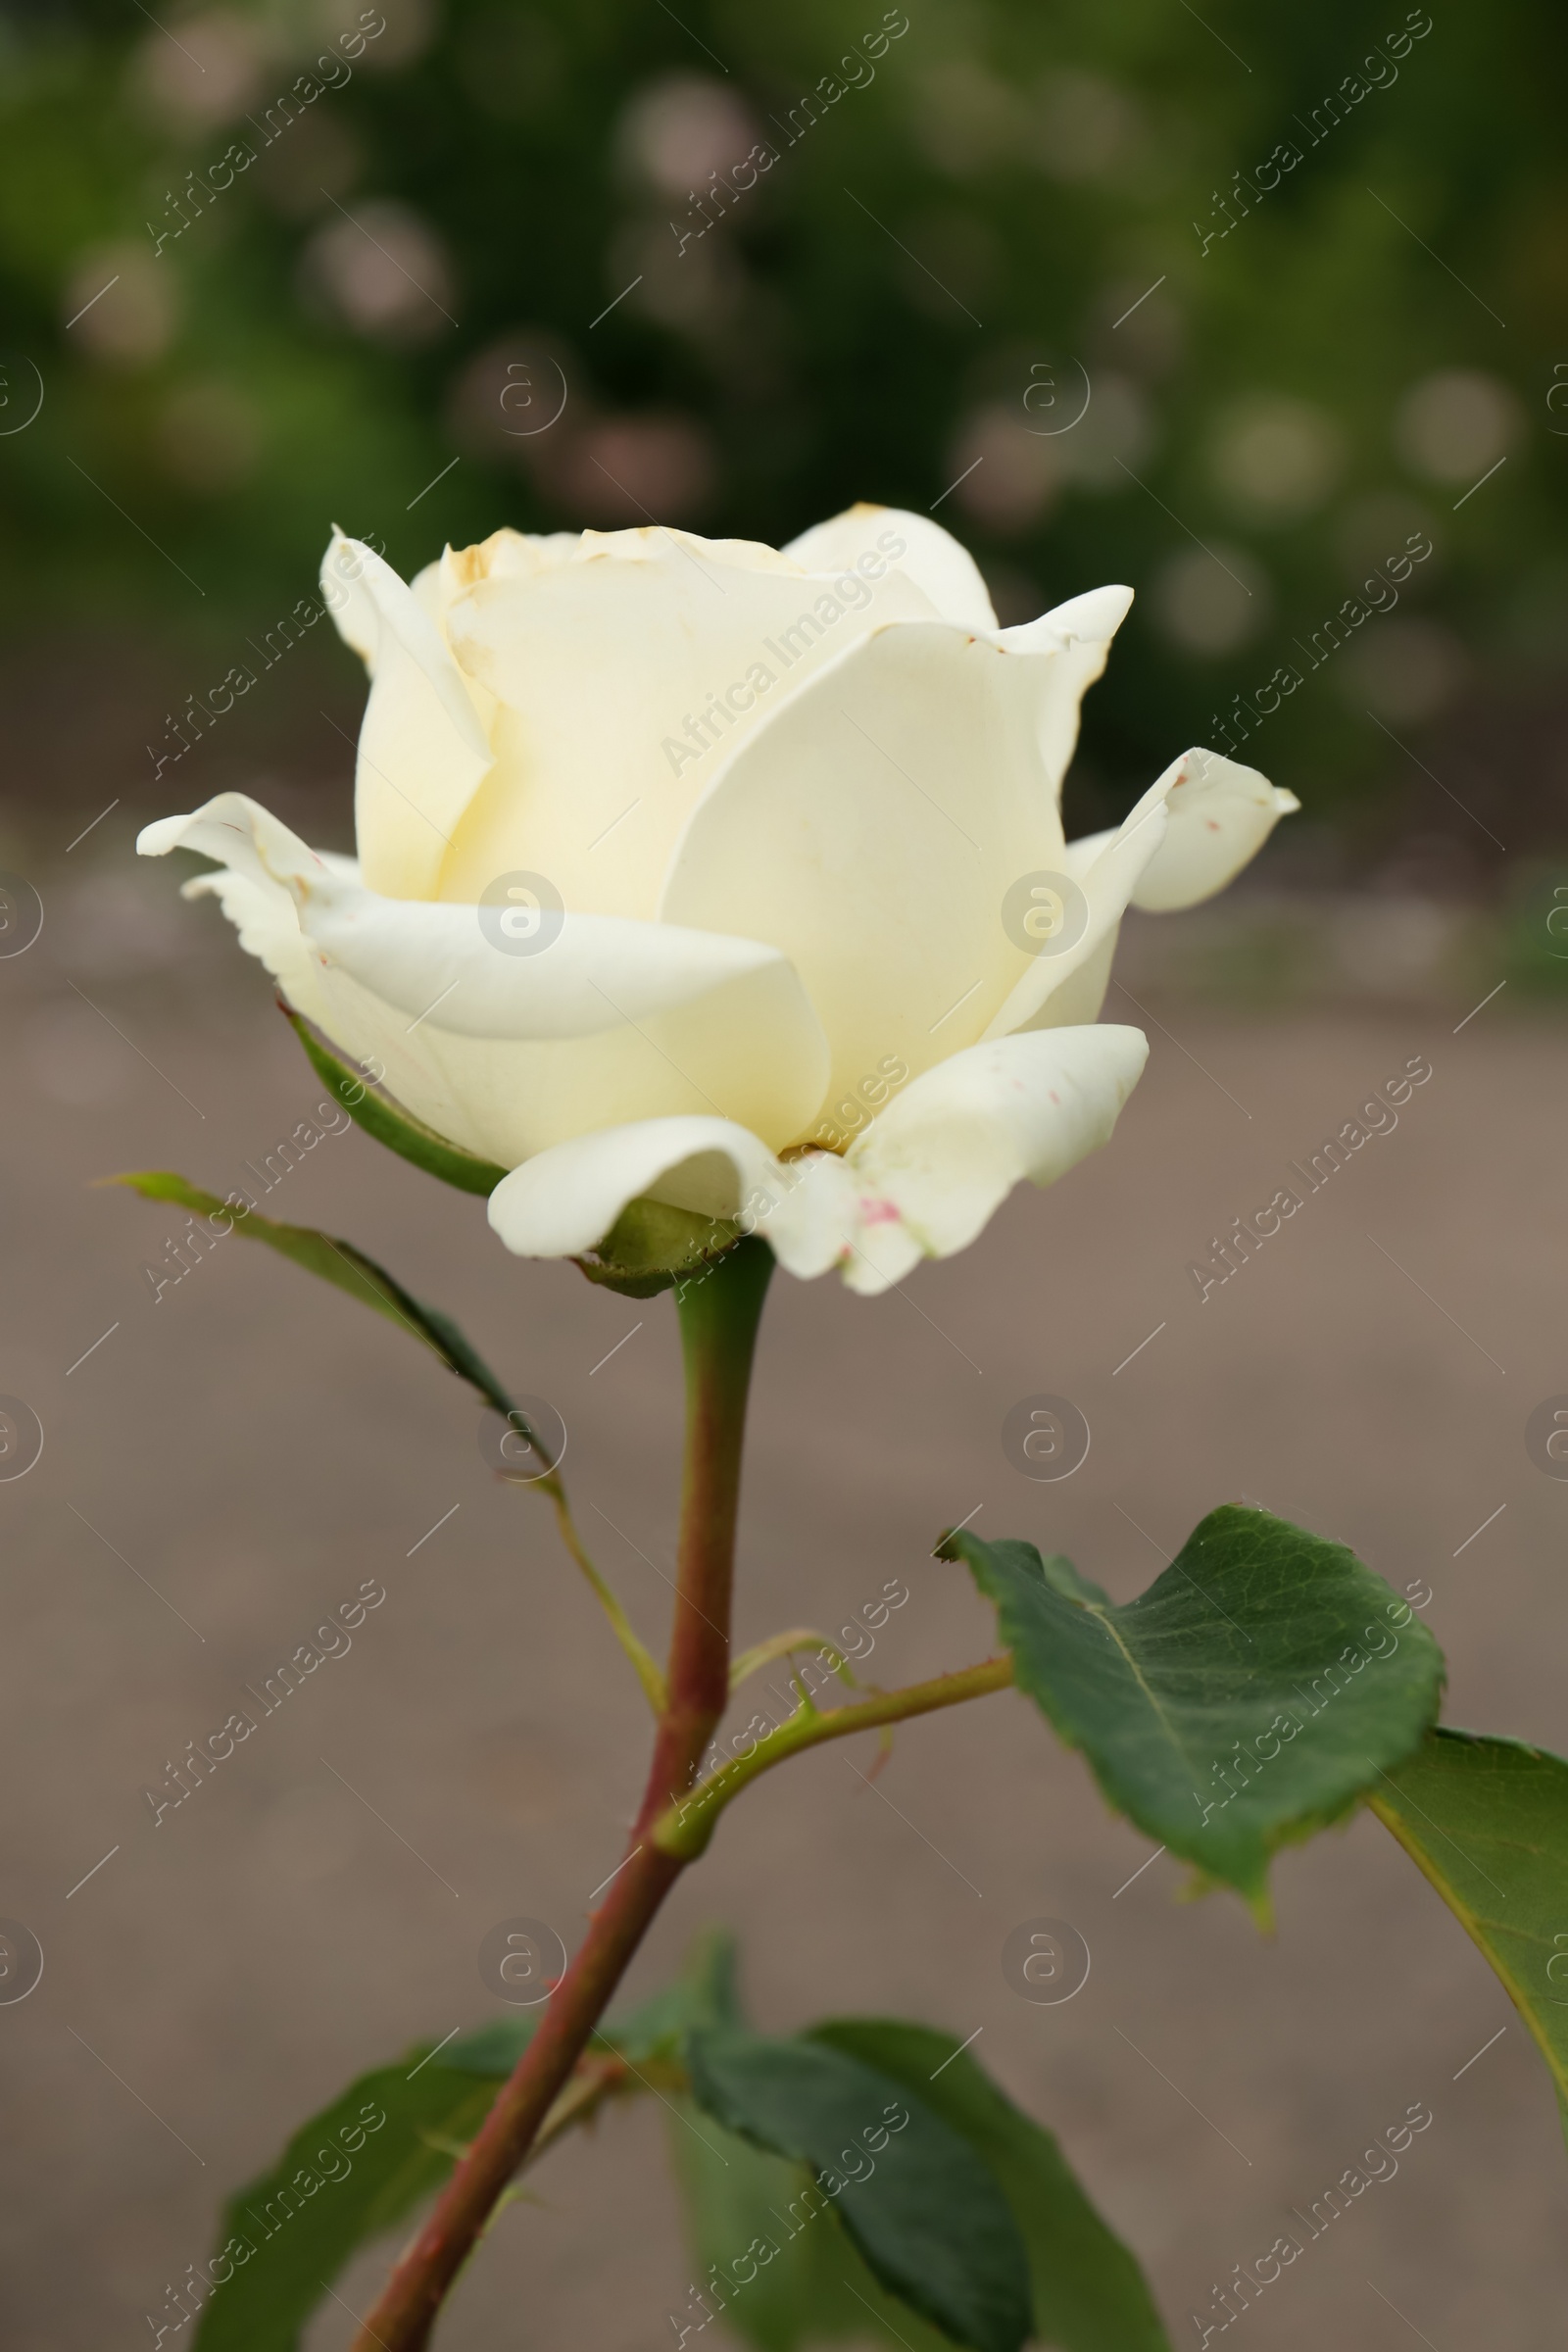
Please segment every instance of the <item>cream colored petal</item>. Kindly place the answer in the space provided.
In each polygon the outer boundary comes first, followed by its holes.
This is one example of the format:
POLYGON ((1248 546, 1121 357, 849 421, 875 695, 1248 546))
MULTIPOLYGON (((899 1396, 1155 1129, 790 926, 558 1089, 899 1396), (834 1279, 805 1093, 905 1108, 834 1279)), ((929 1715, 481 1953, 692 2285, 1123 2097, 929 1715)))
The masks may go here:
POLYGON ((445 620, 447 606, 452 600, 445 575, 452 551, 448 547, 443 557, 425 564, 409 582, 411 592, 435 624, 445 641, 445 620))
POLYGON ((319 580, 324 603, 343 641, 362 657, 368 671, 372 673, 381 630, 375 605, 364 577, 364 568, 356 552, 358 546, 335 525, 320 567, 319 580))
POLYGON ((1119 827, 1065 849, 1058 870, 1072 887, 1063 895, 1075 919, 1058 936, 1078 935, 1058 953, 1050 941, 1032 957, 991 1022, 986 1036, 998 1038, 1090 1016, 1097 979, 1107 979, 1116 931, 1144 873, 1158 851, 1168 823, 1165 801, 1182 769, 1177 760, 1149 788, 1119 827), (1064 994, 1061 1021, 1050 1008, 1057 994, 1064 994))
POLYGON ((900 1279, 922 1256, 947 1256, 969 1246, 1020 1179, 1047 1187, 1106 1141, 1147 1058, 1147 1041, 1138 1030, 1106 1025, 1064 1028, 1001 1039, 968 1050, 929 1072, 884 1110, 847 1155, 846 1173, 854 1188, 855 1226, 840 1258, 849 1288, 874 1294, 900 1279))
POLYGON ((1052 991, 1029 1019, 1019 1022, 1009 1035, 1047 1028, 1072 1027, 1097 1021, 1109 989, 1120 931, 1119 916, 1098 933, 1098 943, 1052 991))
POLYGON ((664 1117, 601 1129, 546 1151, 514 1171, 489 1199, 489 1222, 508 1248, 522 1255, 548 1257, 581 1254, 602 1241, 629 1201, 652 1194, 710 1216, 734 1216, 754 1196, 757 1207, 783 1183, 785 1171, 760 1139, 735 1122, 710 1116, 664 1117))
POLYGON ((505 526, 482 542, 458 551, 448 546, 435 567, 439 596, 443 611, 481 580, 513 576, 532 576, 535 572, 573 560, 580 551, 583 535, 567 531, 545 534, 522 533, 505 526))
MULTIPOLYGON (((535 1042, 459 1036, 426 1022, 414 1031, 404 1015, 383 1010, 383 1021, 398 1032, 393 1044, 419 1049, 433 1081, 460 1108, 475 1139, 469 1144, 508 1167, 541 1151, 608 1124, 675 1115, 719 1116, 751 1129, 776 1150, 796 1134, 820 1097, 826 1050, 814 1015, 788 967, 775 961, 716 986, 685 1004, 584 1037, 535 1042)), ((349 996, 351 984, 341 977, 333 986, 334 999, 349 996)))
POLYGON ((330 876, 300 897, 300 925, 325 957, 395 1007, 457 1035, 539 1040, 579 1038, 666 1013, 728 983, 769 972, 790 983, 785 959, 760 942, 612 916, 525 912, 532 937, 546 941, 537 951, 499 942, 485 926, 485 915, 508 910, 386 899, 330 876))
POLYGON ((623 562, 639 564, 663 553, 669 546, 679 546, 696 557, 726 568, 791 574, 797 569, 787 555, 764 543, 738 538, 712 539, 671 526, 653 524, 609 531, 584 530, 567 559, 583 563, 623 562))
POLYGON ((1038 970, 1023 939, 1004 921, 1008 891, 1034 873, 1059 871, 1062 844, 1053 783, 1044 773, 1038 747, 1046 706, 1076 689, 1058 652, 1022 655, 945 624, 903 623, 881 630, 815 675, 738 750, 694 814, 674 857, 661 910, 665 920, 698 928, 736 929, 780 948, 800 973, 833 1045, 833 1076, 824 1114, 852 1132, 867 1103, 885 1099, 890 1068, 900 1083, 977 1040, 1012 987, 1038 970))
POLYGON ((936 616, 962 627, 989 632, 997 630, 997 617, 983 578, 968 550, 928 517, 909 511, 859 504, 808 529, 782 551, 808 571, 845 570, 865 557, 893 562, 922 591, 936 616))
POLYGON ((608 1121, 709 1111, 740 1121, 779 1146, 798 1130, 821 1098, 827 1067, 826 1042, 799 980, 782 957, 760 943, 612 918, 564 915, 551 943, 535 954, 498 948, 475 908, 378 899, 242 795, 223 795, 193 814, 147 827, 138 846, 150 856, 184 846, 224 860, 229 872, 211 881, 289 997, 355 1057, 383 1059, 390 1091, 443 1133, 507 1164, 608 1121))
MULTIPOLYGON (((1050 971, 1042 976, 1050 991, 1039 999, 1035 1012, 1006 1032, 997 1025, 994 1034, 1012 1034, 1039 1028, 1083 1025, 1097 1021, 1109 986, 1120 930, 1120 913, 1112 915, 1107 892, 1100 891, 1101 910, 1082 949, 1064 972, 1050 971)), ((1058 872, 1082 891, 1099 859, 1118 842, 1124 828, 1117 827, 1064 845, 1058 872)), ((1135 858, 1140 844, 1133 843, 1135 858)))
POLYGON ((492 731, 497 762, 458 826, 433 896, 471 903, 499 873, 525 869, 547 875, 568 907, 650 919, 654 915, 670 852, 688 814, 730 752, 815 672, 881 619, 925 613, 925 601, 903 575, 808 577, 771 551, 650 530, 585 536, 585 553, 528 573, 484 578, 447 610, 449 640, 466 674, 498 699, 492 731))
POLYGON ((854 1234, 855 1193, 842 1161, 824 1154, 783 1164, 743 1125, 712 1117, 665 1117, 600 1130, 542 1153, 509 1175, 490 1198, 489 1222, 508 1247, 523 1256, 580 1255, 604 1238, 627 1203, 645 1196, 702 1214, 730 1220, 765 1239, 787 1270, 806 1280, 816 1277, 849 1254, 854 1234))
POLYGON ((514 910, 386 899, 327 864, 267 811, 241 794, 224 794, 188 817, 167 819, 145 830, 138 847, 155 856, 177 847, 222 856, 255 883, 270 882, 290 892, 301 930, 320 963, 335 965, 396 1009, 461 1036, 536 1040, 578 1038, 670 1011, 724 984, 784 966, 777 953, 760 942, 618 918, 519 907, 523 928, 513 931, 514 910))
POLYGON ((220 794, 195 811, 169 816, 146 825, 137 836, 137 851, 140 856, 161 857, 177 848, 189 849, 228 866, 258 886, 296 898, 300 885, 329 880, 332 870, 327 861, 262 806, 241 793, 220 794))
POLYGON ((1299 807, 1295 796, 1268 783, 1261 775, 1205 751, 1193 749, 1174 761, 1144 797, 1122 825, 1066 845, 1060 870, 1082 890, 1090 909, 1089 928, 1075 955, 1055 958, 1042 956, 1034 971, 1024 976, 991 1027, 994 1035, 1095 1020, 1108 987, 1121 916, 1128 905, 1150 911, 1175 910, 1198 903, 1224 887, 1264 843, 1278 818, 1299 807), (1151 820, 1161 804, 1165 822, 1156 830, 1151 820))
POLYGON ((1184 755, 1167 800, 1169 822, 1163 843, 1144 872, 1134 892, 1132 905, 1151 911, 1171 911, 1194 906, 1224 888, 1263 846, 1280 817, 1300 808, 1295 794, 1272 785, 1260 772, 1196 747, 1184 755))
POLYGON ((368 886, 393 898, 432 897, 453 831, 494 757, 471 695, 429 609, 372 550, 337 535, 322 564, 322 590, 347 640, 361 649, 370 641, 371 688, 359 738, 356 778, 356 824, 359 849, 368 886))
POLYGON ((324 1008, 319 966, 301 931, 292 896, 280 886, 262 884, 232 869, 220 868, 193 876, 181 886, 181 896, 190 901, 213 896, 236 931, 243 950, 265 965, 290 1004, 309 1018, 320 1022, 324 1008))
POLYGON ((1100 669, 1103 667, 1105 653, 1134 602, 1134 592, 1129 586, 1112 584, 1086 591, 1039 615, 1035 620, 998 631, 1000 642, 1015 650, 1028 650, 1052 641, 1062 646, 1076 644, 1101 651, 1100 669))
POLYGON ((999 631, 997 642, 1014 653, 1056 653, 1062 689, 1042 710, 1041 755, 1058 796, 1078 740, 1082 695, 1104 671, 1112 641, 1134 599, 1129 587, 1112 585, 1091 590, 1045 613, 1033 622, 999 631))

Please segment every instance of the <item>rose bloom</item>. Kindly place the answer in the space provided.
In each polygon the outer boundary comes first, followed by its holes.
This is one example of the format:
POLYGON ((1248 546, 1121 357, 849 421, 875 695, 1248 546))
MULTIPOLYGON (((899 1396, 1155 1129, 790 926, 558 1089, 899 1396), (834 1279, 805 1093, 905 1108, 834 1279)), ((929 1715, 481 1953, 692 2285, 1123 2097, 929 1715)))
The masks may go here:
POLYGON ((972 1241, 1018 1179, 1047 1185, 1106 1140, 1148 1054, 1141 1031, 1098 1022, 1123 910, 1185 908, 1223 887, 1297 802, 1253 771, 1197 749, 1174 760, 1116 829, 1065 844, 1058 806, 1085 690, 1101 673, 1132 591, 1097 588, 1022 626, 1000 628, 977 566, 945 530, 911 513, 858 505, 779 550, 659 527, 532 537, 507 529, 402 581, 370 549, 335 535, 321 570, 326 605, 370 674, 355 781, 358 860, 314 851, 245 795, 227 793, 141 834, 145 855, 190 848, 221 862, 185 889, 213 893, 291 1005, 439 1135, 510 1171, 490 1195, 490 1223, 514 1252, 550 1258, 594 1250, 631 1202, 648 1200, 760 1232, 797 1276, 839 1266, 851 1288, 871 1294, 972 1241))

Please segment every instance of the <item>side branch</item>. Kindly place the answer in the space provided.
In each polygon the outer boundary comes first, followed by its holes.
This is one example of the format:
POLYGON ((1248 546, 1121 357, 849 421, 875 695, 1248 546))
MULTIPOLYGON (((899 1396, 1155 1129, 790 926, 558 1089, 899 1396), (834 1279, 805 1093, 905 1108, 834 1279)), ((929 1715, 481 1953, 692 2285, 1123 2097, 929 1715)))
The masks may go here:
POLYGON ((1007 1654, 821 1714, 808 1700, 788 1721, 760 1740, 748 1755, 726 1762, 687 1797, 668 1805, 652 1829, 652 1842, 661 1850, 686 1863, 706 1849, 722 1811, 747 1785, 787 1757, 825 1741, 883 1727, 1008 1688, 1014 1681, 1012 1657, 1007 1654))

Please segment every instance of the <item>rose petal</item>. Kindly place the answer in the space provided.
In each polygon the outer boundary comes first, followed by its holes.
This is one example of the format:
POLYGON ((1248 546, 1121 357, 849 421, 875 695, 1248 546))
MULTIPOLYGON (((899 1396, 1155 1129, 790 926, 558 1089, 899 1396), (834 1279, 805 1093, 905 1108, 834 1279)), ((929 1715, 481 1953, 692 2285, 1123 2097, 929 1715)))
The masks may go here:
POLYGON ((855 1193, 856 1228, 843 1259, 848 1287, 870 1295, 900 1279, 922 1256, 949 1256, 972 1243, 1018 1180, 1047 1187, 1106 1141, 1148 1056, 1147 1040, 1135 1029, 1107 1025, 1054 1029, 1000 1039, 968 1049, 914 1082, 884 1110, 847 1155, 846 1171, 855 1193))
POLYGON ((726 757, 811 674, 880 620, 928 612, 916 588, 895 570, 876 583, 808 576, 772 551, 653 529, 587 537, 580 557, 481 579, 447 609, 449 639, 466 671, 496 698, 496 764, 457 828, 437 896, 476 901, 496 874, 522 868, 546 873, 568 906, 651 919, 679 829, 726 757))
POLYGON ((1077 745, 1082 695, 1103 673, 1112 641, 1134 600, 1131 587, 1107 585, 1083 593, 1028 623, 998 631, 997 642, 1015 653, 1057 653, 1060 689, 1043 710, 1041 752, 1059 800, 1060 786, 1077 745))
POLYGON ((1018 1180, 1047 1186, 1106 1141, 1147 1057, 1147 1041, 1134 1029, 1096 1027, 1033 1035, 970 1049, 909 1087, 842 1160, 825 1152, 780 1163, 756 1137, 732 1122, 709 1118, 664 1118, 604 1130, 568 1142, 514 1170, 490 1198, 489 1221, 508 1247, 526 1256, 579 1255, 603 1239, 628 1202, 645 1195, 710 1216, 734 1219, 765 1238, 787 1269, 808 1280, 838 1263, 849 1288, 870 1296, 900 1280, 923 1256, 945 1256, 969 1246, 1018 1180))
POLYGON ((1296 811, 1300 804, 1291 791, 1273 786, 1260 772, 1196 747, 1185 755, 1167 802, 1169 821, 1164 841, 1144 872, 1132 897, 1134 906, 1152 911, 1175 910, 1196 905, 1223 889, 1263 846, 1281 816, 1296 811))
POLYGON ((1025 981, 992 1026, 994 1034, 1095 1020, 1109 985, 1122 913, 1128 905, 1151 911, 1172 910, 1195 904, 1222 888, 1262 845, 1278 818, 1299 807, 1294 795, 1211 753, 1194 749, 1172 763, 1122 826, 1067 844, 1061 870, 1084 890, 1092 907, 1090 934, 1070 964, 1047 965, 1034 976, 1033 994, 1025 981), (1143 832, 1144 856, 1131 858, 1123 853, 1129 828, 1137 828, 1156 801, 1163 801, 1166 824, 1158 837, 1143 832))
POLYGON ((488 1220, 507 1247, 522 1256, 554 1257, 582 1254, 603 1240, 630 1200, 652 1195, 706 1215, 732 1217, 754 1197, 781 1186, 786 1173, 760 1138, 735 1122, 713 1117, 688 1116, 660 1118, 597 1130, 544 1152, 512 1172, 489 1198, 488 1220))
POLYGON ((453 1140, 508 1164, 603 1122, 609 1105, 625 1118, 715 1110, 782 1145, 808 1119, 822 1096, 827 1064, 826 1041, 798 978, 778 953, 757 942, 608 917, 564 914, 555 937, 537 953, 512 954, 492 943, 473 907, 387 900, 364 889, 339 861, 325 862, 268 812, 240 795, 224 794, 197 812, 147 827, 138 845, 147 856, 185 846, 225 860, 229 872, 206 879, 291 1000, 354 1057, 384 1059, 391 1092, 453 1140))
MULTIPOLYGON (((812 677, 737 750, 694 814, 676 851, 661 908, 663 919, 699 928, 736 929, 780 948, 801 974, 834 1048, 828 1103, 873 1100, 879 1069, 901 1059, 915 1074, 978 1039, 1009 994, 1038 989, 1041 964, 1003 914, 1008 891, 1024 877, 1060 871, 1063 851, 1054 776, 1042 762, 1041 740, 1065 725, 1056 706, 1076 707, 1079 687, 1072 652, 1045 644, 1026 654, 944 624, 903 623, 880 630, 812 677)), ((1053 985, 1072 968, 1065 958, 1052 970, 1053 985)), ((1008 1026, 1036 1009, 1032 996, 1008 1026)))
POLYGON ((1054 953, 1050 946, 1031 957, 984 1034, 995 1039, 1028 1029, 1071 1024, 1075 1019, 1094 1017, 1084 1009, 1095 984, 1079 975, 1098 974, 1106 978, 1120 921, 1141 877, 1162 841, 1167 820, 1163 800, 1180 766, 1176 762, 1143 796, 1118 828, 1064 849, 1055 869, 1081 894, 1074 913, 1083 926, 1071 944, 1054 953), (1067 1008, 1058 1016, 1050 1009, 1058 994, 1067 1008))
POLYGON ((923 592, 935 615, 962 627, 991 633, 998 628, 997 617, 981 572, 969 553, 943 528, 916 512, 858 504, 808 530, 782 551, 808 571, 848 570, 864 556, 889 560, 923 592), (906 541, 906 552, 891 560, 877 542, 889 531, 906 541))
POLYGON ((368 886, 389 896, 412 899, 434 894, 454 828, 494 758, 472 699, 432 616, 411 588, 370 549, 336 534, 322 563, 321 587, 342 635, 362 653, 369 645, 370 692, 360 732, 356 775, 356 823, 359 850, 368 886))

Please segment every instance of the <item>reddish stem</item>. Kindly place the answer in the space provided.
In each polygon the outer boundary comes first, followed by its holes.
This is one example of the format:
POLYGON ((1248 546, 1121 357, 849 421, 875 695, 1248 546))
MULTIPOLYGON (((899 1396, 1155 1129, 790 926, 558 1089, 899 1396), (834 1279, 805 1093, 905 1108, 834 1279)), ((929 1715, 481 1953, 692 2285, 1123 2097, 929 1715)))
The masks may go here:
POLYGON ((733 1557, 745 1414, 757 1331, 773 1260, 767 1246, 751 1238, 738 1244, 703 1275, 677 1288, 686 1376, 686 1437, 677 1592, 667 1670, 667 1704, 660 1721, 648 1780, 627 1853, 522 2058, 354 2342, 354 2352, 424 2352, 443 2302, 579 2057, 665 1895, 687 1864, 652 1843, 652 1826, 693 1786, 701 1758, 727 1703, 733 1557))

